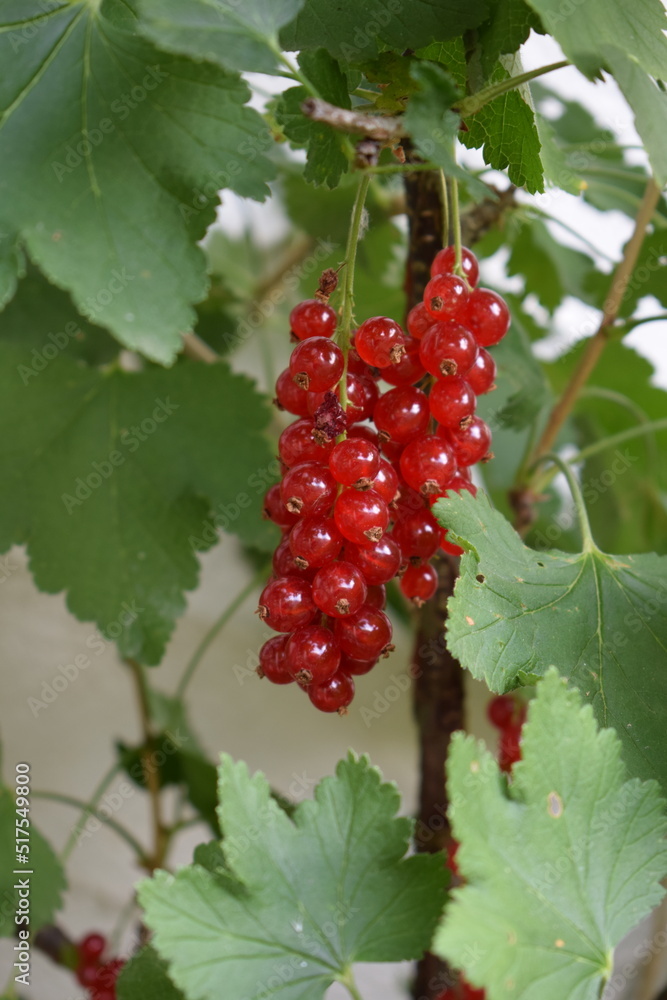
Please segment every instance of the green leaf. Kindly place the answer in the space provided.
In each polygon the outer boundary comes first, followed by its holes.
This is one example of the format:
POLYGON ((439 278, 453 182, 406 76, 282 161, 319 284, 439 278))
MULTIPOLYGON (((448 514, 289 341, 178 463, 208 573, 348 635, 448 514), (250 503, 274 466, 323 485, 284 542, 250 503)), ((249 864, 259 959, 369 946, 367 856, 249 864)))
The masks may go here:
POLYGON ((467 884, 455 890, 435 940, 435 951, 455 966, 462 966, 474 985, 485 987, 494 1000, 597 1000, 611 974, 614 947, 665 894, 659 882, 667 870, 663 805, 654 782, 628 781, 617 736, 609 729, 598 731, 590 706, 582 706, 580 694, 565 687, 554 668, 537 686, 537 698, 531 702, 522 738, 522 761, 514 765, 512 782, 508 786, 485 745, 459 733, 454 736, 447 766, 453 832, 460 845, 456 861, 467 884))
MULTIPOLYGON (((275 104, 275 117, 289 140, 295 145, 307 148, 307 160, 304 176, 306 180, 316 185, 325 184, 331 188, 336 187, 349 165, 345 149, 346 137, 325 123, 312 121, 301 112, 301 105, 310 93, 303 87, 295 87, 284 92, 275 104)), ((314 53, 302 53, 299 57, 299 64, 322 98, 339 107, 350 108, 350 100, 346 78, 339 65, 325 49, 319 49, 314 53)))
POLYGON ((166 963, 162 961, 152 947, 147 946, 131 958, 122 969, 117 981, 116 990, 119 1000, 185 1000, 185 996, 173 983, 169 977, 166 963))
POLYGON ((82 620, 95 620, 105 635, 117 639, 122 654, 150 663, 158 663, 177 616, 184 610, 184 591, 195 587, 198 579, 197 552, 216 543, 218 527, 236 533, 247 542, 269 541, 259 514, 263 492, 274 478, 276 463, 262 434, 268 419, 267 409, 247 378, 232 374, 224 363, 208 366, 185 362, 170 371, 153 368, 140 374, 86 369, 67 358, 57 358, 25 384, 20 375, 24 352, 0 340, 0 384, 3 400, 2 459, 6 488, 0 501, 0 550, 26 542, 37 587, 50 593, 67 590, 69 610, 82 620))
POLYGON ((444 874, 441 856, 405 856, 411 827, 409 819, 395 817, 400 800, 395 786, 382 782, 378 770, 351 754, 337 766, 336 777, 324 779, 316 788, 315 799, 298 804, 292 821, 271 798, 269 786, 262 774, 250 777, 246 767, 223 755, 220 771, 220 821, 224 835, 222 849, 229 872, 228 876, 216 865, 216 875, 195 864, 173 876, 161 871, 140 886, 139 895, 158 953, 170 963, 170 974, 187 995, 203 1000, 219 997, 221 981, 231 997, 281 996, 281 1000, 317 1000, 336 979, 344 980, 353 961, 393 961, 419 957, 428 945, 443 901, 444 874))
POLYGON ((339 0, 334 5, 327 0, 306 0, 302 10, 295 20, 283 29, 280 36, 283 47, 291 51, 318 48, 326 38, 327 49, 335 57, 348 62, 358 62, 375 57, 385 46, 401 52, 426 46, 431 42, 453 38, 480 24, 487 15, 488 5, 484 0, 438 0, 437 4, 429 0, 366 0, 362 5, 355 0, 339 0))
POLYGON ((505 295, 512 314, 511 332, 494 349, 494 359, 498 367, 497 390, 489 401, 493 414, 493 422, 506 429, 520 430, 532 424, 545 407, 550 403, 551 395, 547 381, 539 362, 533 353, 528 328, 531 319, 521 310, 518 298, 505 295))
POLYGON ((523 0, 496 0, 492 7, 490 16, 479 28, 477 34, 477 43, 481 51, 481 65, 485 76, 490 77, 500 56, 514 54, 527 39, 531 29, 541 31, 540 19, 523 0))
POLYGON ((15 235, 0 231, 0 309, 15 295, 18 279, 24 275, 24 264, 22 256, 18 247, 15 235))
POLYGON ((273 140, 260 115, 243 106, 251 94, 243 80, 214 66, 164 54, 136 36, 136 21, 129 5, 110 0, 61 4, 45 13, 41 0, 27 0, 19 13, 7 12, 0 20, 0 60, 6 71, 0 95, 0 206, 0 231, 16 231, 30 256, 48 278, 71 293, 78 309, 88 318, 110 329, 122 343, 163 364, 171 362, 181 346, 181 336, 195 321, 192 304, 206 295, 205 255, 196 244, 215 217, 219 188, 230 187, 242 195, 264 199, 274 169, 264 155, 273 140))
POLYGON ((420 89, 410 97, 404 117, 405 125, 413 139, 418 152, 426 159, 432 161, 448 174, 464 181, 471 195, 480 199, 490 196, 490 188, 456 163, 453 156, 454 142, 459 130, 459 115, 449 109, 459 97, 459 91, 451 75, 434 63, 423 62, 414 64, 411 70, 413 78, 420 85, 420 89))
MULTIPOLYGON (((499 170, 507 169, 510 180, 519 187, 524 187, 531 193, 544 192, 544 175, 541 157, 541 144, 528 88, 521 88, 507 93, 489 102, 476 114, 466 118, 467 132, 461 131, 459 138, 467 148, 482 148, 485 163, 499 170)), ((493 85, 520 73, 522 68, 515 61, 504 61, 499 63, 487 82, 493 85)))
POLYGON ((177 0, 139 0, 138 9, 140 17, 139 30, 164 50, 185 54, 194 59, 214 62, 226 69, 273 73, 279 65, 278 31, 296 16, 303 4, 303 0, 244 0, 241 4, 236 0, 191 0, 185 5, 177 0))
POLYGON ((663 668, 667 631, 667 558, 654 555, 609 556, 596 549, 573 555, 556 550, 536 551, 527 548, 504 517, 492 508, 484 493, 475 497, 455 497, 439 501, 433 511, 466 552, 461 561, 461 574, 448 605, 447 644, 452 654, 476 677, 484 679, 492 691, 507 691, 517 686, 521 670, 541 676, 554 664, 578 687, 593 709, 601 725, 615 727, 620 737, 626 763, 632 775, 657 778, 667 787, 667 673, 663 668))
POLYGON ((535 219, 523 224, 514 240, 508 264, 508 274, 523 276, 525 294, 533 293, 549 312, 553 313, 567 295, 571 295, 585 302, 597 305, 601 295, 591 290, 590 279, 595 272, 595 264, 588 255, 559 243, 542 221, 535 219))
POLYGON ((377 59, 364 64, 361 68, 366 79, 378 85, 379 89, 375 104, 377 109, 389 114, 395 114, 403 111, 407 100, 418 86, 411 74, 412 56, 393 52, 382 52, 377 59))
POLYGON ((0 875, 0 898, 4 901, 0 913, 0 937, 13 937, 20 928, 28 929, 32 936, 43 926, 52 921, 54 915, 62 904, 62 895, 66 887, 65 874, 53 850, 29 817, 30 828, 29 855, 20 852, 20 857, 29 857, 29 863, 23 864, 16 860, 15 864, 17 837, 16 826, 18 821, 22 824, 24 816, 16 813, 17 805, 14 796, 8 788, 0 786, 0 855, 4 861, 0 875), (15 923, 15 915, 19 902, 19 881, 29 882, 29 925, 15 923), (20 875, 13 874, 14 868, 22 870, 20 875))

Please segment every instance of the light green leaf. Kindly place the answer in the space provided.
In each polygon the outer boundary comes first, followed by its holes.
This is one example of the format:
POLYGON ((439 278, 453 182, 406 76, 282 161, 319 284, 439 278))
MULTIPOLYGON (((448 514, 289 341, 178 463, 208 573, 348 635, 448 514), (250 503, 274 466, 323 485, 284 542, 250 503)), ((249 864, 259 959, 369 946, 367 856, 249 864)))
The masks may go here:
POLYGON ((366 0, 362 5, 355 0, 339 0, 334 5, 327 0, 306 0, 302 10, 295 20, 283 29, 280 36, 283 47, 288 50, 300 50, 320 47, 326 41, 327 50, 334 56, 348 62, 356 62, 375 57, 385 46, 401 52, 426 46, 431 42, 455 37, 480 24, 487 15, 488 5, 485 0, 410 0, 366 0))
POLYGON ((521 309, 519 299, 506 294, 506 300, 511 309, 512 321, 510 332, 494 349, 493 355, 498 367, 497 389, 487 402, 493 412, 493 422, 506 429, 519 430, 531 425, 541 411, 550 404, 551 396, 548 384, 539 362, 533 353, 528 329, 531 318, 521 309))
POLYGON ((541 31, 540 19, 523 0, 496 0, 492 7, 490 16, 479 28, 477 34, 478 44, 481 51, 482 70, 487 77, 491 76, 499 56, 514 54, 527 39, 531 29, 541 31))
POLYGON ((184 994, 170 980, 166 963, 161 960, 152 947, 148 946, 140 951, 130 959, 121 971, 116 984, 116 990, 119 1000, 185 1000, 184 994))
POLYGON ((239 76, 163 53, 136 36, 136 21, 128 4, 113 0, 59 4, 45 13, 41 0, 26 0, 20 10, 6 10, 0 21, 0 61, 5 68, 0 89, 0 231, 17 232, 29 255, 51 281, 69 291, 83 315, 110 329, 121 342, 164 364, 172 361, 194 319, 193 303, 204 297, 207 283, 204 254, 196 244, 215 217, 218 188, 230 187, 242 195, 264 199, 274 169, 264 155, 273 142, 259 114, 243 106, 251 93, 239 76))
POLYGON ((441 856, 405 856, 412 823, 395 815, 400 801, 395 786, 382 782, 378 770, 351 754, 337 766, 336 777, 324 779, 316 788, 314 800, 299 804, 291 821, 271 797, 269 785, 262 775, 249 776, 246 766, 223 755, 220 771, 219 814, 224 836, 221 846, 229 872, 212 873, 196 864, 172 876, 162 871, 140 886, 139 895, 158 953, 170 963, 170 976, 188 995, 203 1000, 218 1000, 222 981, 230 996, 252 998, 280 996, 282 1000, 318 1000, 335 979, 344 979, 353 961, 393 961, 418 957, 428 945, 443 899, 444 874, 441 856))
POLYGON ((104 634, 117 639, 121 652, 151 664, 159 661, 177 616, 184 610, 184 591, 196 586, 198 579, 197 553, 216 542, 218 527, 231 531, 256 545, 268 525, 259 516, 262 495, 273 478, 276 463, 262 434, 269 415, 248 378, 231 374, 226 364, 207 366, 184 362, 171 371, 154 368, 139 374, 86 369, 67 358, 55 358, 38 376, 22 378, 23 352, 0 340, 0 390, 3 397, 1 447, 5 486, 0 504, 0 550, 26 542, 37 587, 50 593, 67 590, 69 610, 82 620, 96 621, 104 634))
POLYGON ((551 665, 557 665, 590 702, 601 725, 615 727, 621 739, 625 761, 632 775, 657 778, 667 788, 667 672, 664 653, 667 646, 667 558, 654 555, 610 556, 596 549, 573 555, 555 550, 535 551, 526 547, 505 518, 491 507, 484 493, 477 496, 439 500, 433 511, 466 552, 461 561, 461 574, 448 605, 447 644, 452 654, 477 678, 484 679, 492 691, 506 691, 518 686, 520 671, 543 676, 551 665))
POLYGON ((494 1000, 597 1000, 611 974, 614 947, 665 894, 659 882, 667 870, 663 805, 654 782, 628 781, 616 734, 607 728, 598 732, 590 706, 582 706, 580 694, 565 687, 554 668, 537 686, 537 697, 530 705, 522 739, 523 760, 513 766, 513 780, 508 788, 491 754, 471 737, 454 735, 447 768, 453 832, 460 845, 456 861, 467 884, 452 891, 453 900, 435 939, 435 950, 455 966, 462 966, 474 985, 485 987, 494 1000))
POLYGON ((138 10, 140 17, 139 30, 163 49, 187 55, 195 60, 213 61, 226 69, 273 73, 279 65, 278 31, 295 17, 303 4, 303 0, 230 0, 190 0, 187 4, 174 0, 138 0, 138 10))
POLYGON ((524 293, 534 293, 543 306, 551 313, 560 305, 566 295, 571 295, 583 301, 593 304, 601 304, 599 293, 591 288, 590 279, 595 272, 595 264, 588 255, 559 243, 552 235, 547 226, 538 219, 532 219, 521 226, 513 242, 508 265, 508 274, 521 276, 524 280, 524 293))
POLYGON ((0 912, 0 937, 14 937, 18 928, 28 929, 32 935, 49 922, 62 904, 62 894, 66 887, 65 874, 54 852, 28 815, 30 828, 29 855, 21 853, 21 857, 28 856, 29 863, 23 864, 16 859, 17 853, 16 849, 17 837, 16 830, 17 818, 22 826, 23 815, 17 816, 15 798, 8 788, 0 786, 0 856, 4 859, 0 876, 0 898, 3 902, 0 912), (29 925, 15 923, 15 912, 19 903, 18 884, 20 880, 29 881, 29 925), (12 874, 14 869, 21 870, 19 875, 12 874))

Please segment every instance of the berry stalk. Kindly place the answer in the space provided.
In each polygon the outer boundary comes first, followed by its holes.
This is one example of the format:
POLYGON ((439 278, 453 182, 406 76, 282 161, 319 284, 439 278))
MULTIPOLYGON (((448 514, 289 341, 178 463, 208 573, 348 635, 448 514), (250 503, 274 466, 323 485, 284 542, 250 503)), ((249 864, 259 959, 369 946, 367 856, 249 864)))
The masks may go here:
MULTIPOLYGON (((365 202, 372 175, 366 174, 361 177, 354 204, 348 233, 343 280, 341 313, 339 326, 335 336, 336 342, 341 349, 344 359, 344 369, 339 383, 340 401, 342 409, 346 411, 348 406, 347 378, 348 374, 348 357, 351 344, 352 326, 354 315, 354 279, 357 251, 361 230, 365 202)), ((347 435, 343 432, 341 440, 347 435)))

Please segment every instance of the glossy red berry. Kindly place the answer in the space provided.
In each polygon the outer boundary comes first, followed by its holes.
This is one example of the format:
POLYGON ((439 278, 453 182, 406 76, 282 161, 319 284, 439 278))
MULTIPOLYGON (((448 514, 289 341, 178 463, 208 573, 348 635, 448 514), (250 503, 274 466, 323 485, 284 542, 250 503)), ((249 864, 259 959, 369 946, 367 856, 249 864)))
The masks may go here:
POLYGON ((260 649, 257 672, 260 678, 266 678, 270 683, 281 685, 292 683, 294 678, 287 668, 285 656, 285 650, 289 635, 278 635, 267 640, 260 649))
POLYGON ((397 444, 404 444, 425 433, 430 417, 428 398, 423 391, 413 386, 401 386, 388 391, 379 398, 374 411, 374 421, 379 431, 397 444))
POLYGON ((335 633, 340 643, 341 650, 350 657, 360 660, 369 660, 389 651, 392 635, 392 627, 389 619, 384 612, 366 604, 357 614, 348 618, 336 620, 335 633))
POLYGON ((327 681, 337 672, 341 656, 340 647, 331 629, 317 625, 310 625, 295 630, 288 638, 285 649, 285 659, 286 667, 292 677, 301 684, 320 683, 327 681))
POLYGON ((355 348, 351 345, 348 355, 347 367, 348 373, 352 373, 369 378, 374 380, 380 377, 378 369, 372 367, 362 360, 355 348))
POLYGON ((400 588, 405 597, 412 602, 415 606, 420 607, 436 593, 438 580, 436 571, 430 562, 416 565, 409 565, 402 576, 400 582, 400 588))
POLYGON ((385 458, 381 456, 379 469, 372 485, 372 489, 381 496, 385 503, 390 504, 396 499, 399 484, 398 477, 391 463, 385 458))
POLYGON ((82 964, 77 968, 75 973, 78 983, 85 988, 92 989, 96 986, 98 980, 99 966, 97 961, 93 963, 82 964))
POLYGON ((367 424, 354 423, 347 433, 348 438, 360 438, 374 444, 377 448, 379 445, 379 438, 377 433, 374 428, 367 424))
POLYGON ((507 305, 501 296, 491 290, 483 288, 477 288, 470 295, 467 303, 461 315, 460 320, 474 335, 479 345, 483 347, 488 347, 498 343, 507 333, 510 323, 510 314, 507 305))
POLYGON ((388 317, 374 317, 367 320, 357 329, 354 342, 356 350, 360 356, 367 364, 381 369, 399 361, 405 349, 405 335, 398 323, 388 317))
POLYGON ((315 337, 330 337, 335 333, 337 322, 337 316, 335 310, 328 305, 316 299, 309 299, 298 303, 292 310, 290 314, 290 328, 293 334, 300 340, 315 337))
POLYGON ((382 377, 384 381, 393 386, 412 385, 424 377, 426 373, 420 359, 419 352, 420 344, 418 340, 411 339, 406 342, 406 351, 397 363, 382 369, 382 377))
POLYGON ((319 393, 334 389, 342 375, 344 367, 344 357, 339 347, 326 337, 312 337, 298 343, 291 355, 289 369, 293 379, 299 387, 310 392, 319 393))
POLYGON ((511 723, 515 713, 516 703, 514 698, 509 694, 494 696, 487 704, 487 717, 492 724, 501 730, 505 728, 511 723))
POLYGON ((476 340, 472 333, 459 323, 453 322, 434 323, 421 340, 420 355, 421 362, 429 373, 439 378, 455 375, 464 376, 474 363, 478 349, 476 340))
POLYGON ((418 438, 407 445, 401 456, 400 463, 401 473, 407 484, 424 496, 438 492, 446 488, 456 471, 456 463, 451 450, 443 439, 435 435, 431 435, 418 438))
POLYGON ((335 443, 334 441, 318 440, 313 436, 315 428, 312 418, 308 417, 294 422, 283 430, 279 439, 279 456, 286 466, 290 468, 302 462, 311 461, 326 463, 335 443))
POLYGON ((470 466, 490 456, 491 432, 487 424, 480 417, 473 417, 471 422, 466 426, 450 432, 449 441, 457 463, 461 466, 470 466))
POLYGON ((389 523, 389 513, 387 504, 374 490, 360 491, 353 489, 346 489, 338 496, 334 508, 334 517, 338 529, 345 538, 362 547, 370 546, 381 538, 389 523))
POLYGON ((336 495, 336 483, 328 468, 312 461, 297 464, 285 474, 281 486, 281 497, 288 511, 292 513, 304 516, 317 513, 324 513, 332 504, 336 495))
POLYGON ((469 296, 468 286, 465 280, 454 274, 440 274, 431 278, 424 291, 424 304, 427 310, 434 320, 450 320, 458 317, 466 303, 469 296))
POLYGON ((327 681, 321 684, 310 684, 307 689, 310 700, 314 706, 322 712, 344 714, 353 700, 355 687, 352 678, 340 671, 327 681))
POLYGON ((337 482, 345 486, 354 486, 358 488, 369 488, 378 472, 380 465, 380 455, 376 446, 362 439, 348 438, 336 444, 329 458, 329 468, 337 482))
POLYGON ((366 605, 381 611, 385 609, 387 603, 386 592, 386 587, 383 585, 372 585, 368 587, 366 602, 366 605))
POLYGON ((437 551, 442 541, 443 530, 430 510, 423 508, 412 512, 397 523, 392 533, 393 537, 400 547, 403 557, 407 559, 429 560, 437 551))
POLYGON ((264 517, 272 521, 282 528, 288 528, 294 525, 298 520, 298 515, 289 512, 286 507, 281 497, 280 486, 278 483, 270 487, 265 496, 264 501, 263 513, 264 517))
POLYGON ((500 769, 505 772, 510 772, 513 764, 520 760, 522 755, 520 743, 522 728, 522 724, 510 724, 501 731, 498 747, 498 761, 500 769))
POLYGON ((342 618, 355 614, 365 602, 367 589, 364 577, 358 568, 349 561, 336 561, 324 566, 317 572, 312 585, 313 600, 321 611, 334 618, 342 618))
POLYGON ((375 585, 388 583, 396 574, 401 566, 402 558, 401 550, 393 539, 386 535, 368 547, 363 548, 349 544, 345 549, 345 558, 359 569, 368 584, 375 585))
POLYGON ((407 330, 413 339, 420 340, 433 323, 433 319, 423 302, 420 302, 412 308, 408 314, 407 321, 407 330))
POLYGON ((378 662, 377 657, 370 660, 358 660, 348 656, 346 654, 342 654, 340 665, 341 672, 351 676, 359 676, 367 674, 378 662))
POLYGON ((476 395, 481 395, 490 391, 494 386, 497 371, 495 362, 489 352, 484 348, 480 346, 476 360, 465 376, 466 380, 476 395))
POLYGON ((462 976, 461 981, 461 1000, 485 1000, 486 994, 484 989, 479 989, 472 987, 462 976))
MULTIPOLYGON (((437 253, 431 265, 431 276, 442 274, 450 274, 454 272, 455 264, 455 246, 447 246, 437 253)), ((472 287, 476 286, 479 278, 479 265, 474 253, 466 247, 462 247, 462 269, 468 284, 472 287)))
POLYGON ((293 575, 298 576, 303 579, 312 580, 315 570, 308 567, 301 568, 296 564, 295 559, 290 546, 290 531, 281 540, 273 555, 272 564, 274 575, 278 577, 293 575))
POLYGON ((429 397, 430 412, 436 421, 446 427, 457 428, 461 425, 461 422, 473 416, 476 408, 476 396, 465 379, 459 376, 452 376, 444 379, 438 379, 432 387, 429 397))
POLYGON ((343 539, 332 518, 318 515, 303 518, 293 527, 288 537, 288 542, 292 556, 296 561, 296 566, 303 570, 310 568, 319 568, 337 558, 343 545, 343 539))
POLYGON ((78 956, 81 965, 97 965, 100 961, 102 955, 106 947, 106 939, 101 933, 93 932, 85 936, 79 943, 77 947, 78 956))
POLYGON ((272 580, 265 587, 260 597, 258 613, 263 622, 276 632, 290 632, 311 622, 317 613, 318 609, 313 601, 310 583, 296 576, 289 576, 272 580))
POLYGON ((290 370, 286 368, 278 377, 275 388, 276 396, 274 401, 279 408, 300 417, 305 417, 309 416, 308 405, 308 396, 293 380, 290 370))
MULTIPOLYGON (((378 387, 372 379, 352 373, 347 376, 347 404, 346 414, 348 428, 355 423, 366 419, 372 415, 374 407, 379 395, 378 387)), ((309 411, 314 414, 324 401, 324 393, 308 393, 309 399, 309 411)), ((339 398, 339 389, 335 388, 335 396, 339 398)))

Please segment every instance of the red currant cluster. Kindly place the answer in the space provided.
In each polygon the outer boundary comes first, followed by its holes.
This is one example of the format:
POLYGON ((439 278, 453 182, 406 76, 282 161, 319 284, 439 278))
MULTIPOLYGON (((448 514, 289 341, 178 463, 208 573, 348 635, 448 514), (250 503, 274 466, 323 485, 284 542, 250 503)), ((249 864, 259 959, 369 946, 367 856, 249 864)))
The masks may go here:
POLYGON ((89 933, 77 945, 78 964, 76 970, 76 975, 78 982, 89 990, 90 1000, 116 1000, 116 991, 115 986, 117 978, 124 964, 123 960, 118 958, 103 962, 102 957, 106 947, 106 939, 100 933, 89 933))
POLYGON ((498 750, 498 762, 501 769, 506 773, 510 772, 513 764, 521 759, 521 751, 520 742, 522 729, 526 716, 527 708, 525 703, 510 694, 495 696, 489 703, 487 709, 487 715, 491 723, 500 730, 498 750))
POLYGON ((476 492, 469 475, 472 464, 490 457, 491 434, 487 425, 475 415, 476 396, 493 388, 496 366, 485 347, 497 343, 508 330, 510 316, 505 302, 491 290, 477 288, 478 264, 473 254, 463 247, 461 277, 454 273, 455 249, 448 246, 437 254, 423 300, 407 316, 408 336, 394 320, 384 317, 369 318, 356 329, 347 358, 333 339, 338 317, 327 301, 332 279, 322 282, 317 298, 299 303, 290 314, 291 331, 296 342, 288 368, 277 378, 276 405, 299 418, 284 430, 278 443, 284 478, 265 495, 265 515, 279 525, 284 533, 273 559, 274 576, 261 594, 259 612, 262 621, 281 634, 263 645, 258 673, 279 685, 297 681, 320 711, 343 713, 354 696, 354 677, 366 673, 391 650, 392 627, 385 613, 385 585, 397 576, 404 596, 419 607, 437 592, 437 573, 429 561, 440 548, 458 556, 462 550, 448 542, 430 507, 449 490, 476 492), (391 387, 381 394, 378 383, 381 379, 391 387))
POLYGON ((436 1000, 485 1000, 485 990, 472 987, 462 976, 459 983, 459 989, 450 986, 437 995, 436 1000))

